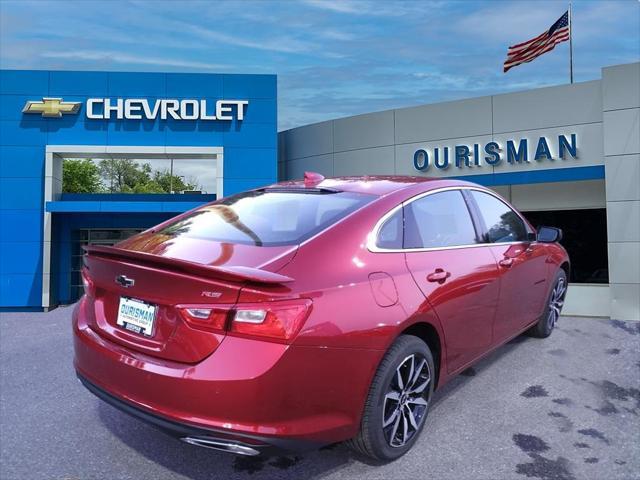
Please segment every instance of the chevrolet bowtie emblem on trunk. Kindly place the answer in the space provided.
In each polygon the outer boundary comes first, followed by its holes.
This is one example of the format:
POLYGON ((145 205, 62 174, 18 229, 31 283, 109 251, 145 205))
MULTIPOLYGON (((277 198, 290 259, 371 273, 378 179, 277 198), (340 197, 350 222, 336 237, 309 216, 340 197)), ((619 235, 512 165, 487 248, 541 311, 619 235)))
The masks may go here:
POLYGON ((115 277, 115 282, 125 288, 128 288, 134 286, 135 282, 135 280, 127 277, 124 275, 119 275, 115 277))
POLYGON ((77 114, 81 106, 81 102, 66 102, 59 98, 51 98, 45 97, 40 101, 27 101, 22 111, 24 113, 37 114, 41 114, 42 117, 53 118, 57 118, 61 117, 65 114, 77 114))

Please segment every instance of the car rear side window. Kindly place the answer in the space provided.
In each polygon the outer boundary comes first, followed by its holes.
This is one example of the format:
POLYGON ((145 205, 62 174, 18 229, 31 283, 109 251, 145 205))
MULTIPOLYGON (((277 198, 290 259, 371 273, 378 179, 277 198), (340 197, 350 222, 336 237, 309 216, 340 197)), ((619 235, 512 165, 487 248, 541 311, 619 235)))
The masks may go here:
POLYGON ((412 202, 405 206, 405 219, 404 248, 436 248, 466 245, 477 243, 476 232, 467 205, 460 191, 452 190, 428 195, 412 202))
POLYGON ((347 215, 375 199, 373 195, 348 192, 289 190, 271 190, 266 189, 241 193, 202 207, 166 226, 157 233, 172 236, 205 239, 223 242, 267 246, 297 244, 323 230, 347 215))
POLYGON ((379 230, 376 241, 376 246, 380 248, 389 249, 402 249, 403 243, 403 220, 402 209, 400 208, 387 219, 379 230))
POLYGON ((471 194, 477 205, 486 227, 485 241, 489 243, 498 243, 507 242, 526 241, 528 230, 525 223, 520 216, 505 203, 492 195, 483 192, 471 190, 471 194))

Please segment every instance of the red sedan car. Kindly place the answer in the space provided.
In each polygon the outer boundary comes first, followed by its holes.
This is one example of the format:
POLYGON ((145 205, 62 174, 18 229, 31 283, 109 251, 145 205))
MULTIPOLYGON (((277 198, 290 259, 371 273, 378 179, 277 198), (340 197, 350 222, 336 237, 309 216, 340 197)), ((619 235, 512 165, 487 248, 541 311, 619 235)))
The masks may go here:
POLYGON ((491 190, 464 181, 405 177, 366 177, 325 179, 317 174, 306 174, 305 181, 281 183, 223 198, 177 217, 111 247, 87 246, 83 271, 86 292, 73 313, 75 368, 82 383, 98 397, 195 445, 252 456, 276 447, 294 451, 346 440, 358 451, 380 460, 392 460, 409 451, 423 428, 434 390, 486 354, 526 330, 538 337, 548 337, 559 317, 567 287, 570 259, 558 242, 562 232, 546 226, 536 231, 516 210, 491 190))

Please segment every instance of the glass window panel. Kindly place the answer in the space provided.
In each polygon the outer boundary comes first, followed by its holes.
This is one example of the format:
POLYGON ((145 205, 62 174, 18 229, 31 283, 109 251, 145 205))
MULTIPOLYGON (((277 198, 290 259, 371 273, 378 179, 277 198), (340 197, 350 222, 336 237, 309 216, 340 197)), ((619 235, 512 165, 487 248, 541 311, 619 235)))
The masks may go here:
POLYGON ((475 230, 465 201, 460 191, 447 191, 426 196, 410 203, 405 208, 405 225, 404 248, 433 248, 473 244, 477 243, 475 230))
POLYGON ((388 218, 378 232, 378 237, 376 243, 377 247, 390 249, 401 249, 403 242, 403 222, 402 209, 398 209, 392 216, 388 218))
POLYGON ((573 283, 609 283, 608 264, 607 231, 606 209, 560 210, 554 211, 532 211, 523 213, 536 229, 540 226, 553 226, 563 230, 563 238, 560 243, 565 247, 571 260, 571 268, 569 281, 573 283))
POLYGON ((516 212, 498 198, 486 193, 472 190, 471 194, 476 202, 483 218, 487 229, 487 236, 486 241, 493 243, 523 241, 527 241, 527 228, 525 223, 516 212))
POLYGON ((174 191, 198 191, 209 194, 216 193, 216 161, 213 159, 173 159, 173 169, 174 179, 179 188, 174 187, 174 191))
POLYGON ((374 199, 374 196, 347 192, 332 193, 251 191, 229 197, 220 202, 205 206, 170 224, 157 233, 161 235, 181 236, 244 244, 252 244, 260 246, 296 244, 326 228, 331 224, 374 199))
POLYGON ((200 159, 178 158, 140 159, 128 158, 92 159, 73 159, 63 159, 63 193, 134 193, 138 194, 198 192, 209 194, 216 193, 216 174, 217 160, 213 158, 200 159))

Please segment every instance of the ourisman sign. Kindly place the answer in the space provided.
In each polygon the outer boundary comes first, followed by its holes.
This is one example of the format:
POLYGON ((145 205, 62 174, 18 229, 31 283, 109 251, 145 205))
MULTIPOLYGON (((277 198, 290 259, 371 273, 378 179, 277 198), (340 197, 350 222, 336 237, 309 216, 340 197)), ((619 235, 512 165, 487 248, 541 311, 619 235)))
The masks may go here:
POLYGON ((499 164, 506 158, 506 162, 510 164, 529 162, 531 157, 536 161, 560 159, 566 159, 568 154, 573 158, 577 158, 577 134, 570 134, 569 138, 565 135, 559 135, 556 142, 552 142, 552 149, 549 140, 545 137, 539 137, 535 143, 531 142, 536 147, 529 152, 529 139, 525 138, 520 139, 517 143, 513 140, 507 140, 506 145, 506 156, 502 146, 497 142, 493 141, 483 145, 475 143, 471 146, 467 145, 456 145, 450 155, 450 147, 436 147, 432 149, 418 149, 414 154, 413 162, 415 170, 424 171, 429 169, 431 162, 437 169, 446 169, 453 165, 458 168, 469 167, 480 167, 484 165, 494 166, 499 164))

